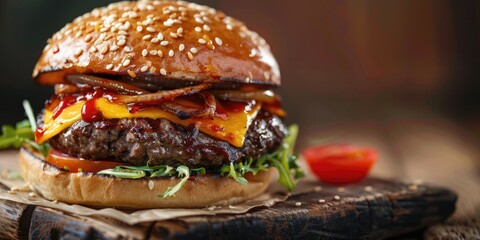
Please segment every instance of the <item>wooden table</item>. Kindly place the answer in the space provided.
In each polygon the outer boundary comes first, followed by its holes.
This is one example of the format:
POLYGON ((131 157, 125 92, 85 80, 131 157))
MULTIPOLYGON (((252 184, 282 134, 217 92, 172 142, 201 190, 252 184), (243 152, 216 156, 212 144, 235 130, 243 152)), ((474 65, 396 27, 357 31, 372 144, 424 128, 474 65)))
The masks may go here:
MULTIPOLYGON (((371 178, 358 184, 342 186, 321 185, 316 181, 309 182, 313 191, 290 197, 287 201, 279 203, 270 208, 263 207, 254 209, 245 214, 184 217, 178 219, 137 224, 132 226, 110 219, 99 217, 87 217, 77 216, 42 207, 22 204, 0 199, 0 232, 4 233, 3 239, 29 238, 34 239, 58 238, 81 239, 101 238, 106 239, 161 239, 165 238, 178 239, 255 239, 261 236, 265 239, 288 239, 292 238, 309 239, 313 238, 324 239, 352 239, 360 237, 367 239, 380 239, 400 235, 421 229, 445 219, 451 215, 455 208, 456 195, 447 189, 415 183, 407 183, 371 178)), ((11 153, 0 161, 4 164, 8 162, 8 168, 15 168, 15 153, 11 153)))

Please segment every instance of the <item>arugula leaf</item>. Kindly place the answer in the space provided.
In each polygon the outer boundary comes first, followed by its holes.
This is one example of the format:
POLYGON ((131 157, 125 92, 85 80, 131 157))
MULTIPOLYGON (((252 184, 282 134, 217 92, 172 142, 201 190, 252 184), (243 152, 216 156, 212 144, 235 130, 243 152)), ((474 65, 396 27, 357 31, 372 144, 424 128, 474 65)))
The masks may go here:
POLYGON ((159 197, 164 198, 172 196, 181 189, 181 188, 186 182, 190 176, 190 169, 187 167, 183 165, 181 165, 177 167, 176 170, 178 173, 178 177, 182 177, 182 178, 178 184, 173 187, 168 187, 166 191, 163 194, 159 195, 159 197))
POLYGON ((2 135, 0 137, 0 149, 4 149, 12 147, 16 148, 20 148, 22 145, 26 144, 42 153, 45 157, 47 154, 49 149, 49 145, 47 143, 39 144, 33 141, 34 137, 34 132, 37 126, 36 125, 35 119, 32 108, 27 100, 23 100, 23 104, 26 113, 28 117, 28 120, 24 120, 17 123, 14 127, 10 125, 4 125, 1 127, 2 131, 2 135))
POLYGON ((174 168, 170 166, 162 166, 162 167, 153 173, 152 173, 150 177, 160 177, 171 176, 176 173, 175 172, 174 168))
POLYGON ((33 110, 28 100, 24 100, 23 102, 23 106, 26 114, 28 118, 29 124, 31 128, 32 132, 34 132, 37 128, 37 127, 33 110))
POLYGON ((199 167, 201 168, 190 169, 191 172, 196 174, 197 175, 201 175, 206 174, 206 169, 203 167, 199 167))
MULTIPOLYGON (((248 181, 244 178, 242 173, 237 173, 235 166, 236 164, 235 165, 232 161, 231 163, 230 161, 229 172, 228 176, 232 177, 234 180, 243 185, 249 184, 248 183, 248 181)), ((240 163, 236 166, 239 166, 243 163, 240 163)))
POLYGON ((145 177, 146 175, 145 171, 139 170, 137 170, 122 168, 117 167, 113 169, 108 169, 102 170, 96 173, 101 175, 103 174, 106 175, 109 175, 121 178, 137 179, 140 178, 145 177))

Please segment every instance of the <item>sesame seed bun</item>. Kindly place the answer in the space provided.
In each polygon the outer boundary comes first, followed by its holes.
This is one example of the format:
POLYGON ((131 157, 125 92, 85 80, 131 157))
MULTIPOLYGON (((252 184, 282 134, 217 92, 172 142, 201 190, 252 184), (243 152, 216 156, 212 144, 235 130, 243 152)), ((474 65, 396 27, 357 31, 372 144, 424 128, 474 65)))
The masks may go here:
POLYGON ((44 198, 68 203, 102 207, 112 207, 134 209, 161 208, 193 208, 234 204, 251 199, 263 193, 272 181, 278 176, 275 168, 265 172, 260 172, 256 175, 246 174, 245 178, 250 182, 246 185, 242 185, 230 178, 214 175, 201 175, 188 180, 174 196, 161 199, 158 195, 164 192, 169 187, 175 186, 181 179, 175 178, 158 178, 124 179, 88 173, 72 173, 58 168, 44 161, 40 155, 23 148, 20 151, 19 161, 22 176, 34 190, 41 194, 44 198))
POLYGON ((140 1, 136 2, 118 2, 102 8, 98 8, 77 18, 58 32, 50 39, 34 69, 33 76, 42 84, 54 84, 63 82, 65 74, 72 73, 125 76, 134 79, 141 79, 155 81, 166 79, 184 81, 193 81, 236 84, 240 86, 246 84, 273 86, 280 86, 280 75, 277 63, 264 39, 256 33, 249 30, 243 23, 209 7, 181 1, 140 1))

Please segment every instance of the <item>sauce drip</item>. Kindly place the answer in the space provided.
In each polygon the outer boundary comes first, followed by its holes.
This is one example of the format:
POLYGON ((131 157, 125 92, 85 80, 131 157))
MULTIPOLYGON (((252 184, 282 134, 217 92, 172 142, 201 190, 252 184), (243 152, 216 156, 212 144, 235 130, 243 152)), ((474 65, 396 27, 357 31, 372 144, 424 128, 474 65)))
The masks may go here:
POLYGON ((86 102, 81 111, 82 119, 87 122, 93 122, 101 120, 103 117, 101 112, 96 108, 95 104, 95 100, 102 97, 107 96, 111 96, 112 94, 107 91, 100 88, 99 88, 94 91, 86 94, 87 95, 84 95, 85 99, 80 99, 82 100, 86 100, 86 102))

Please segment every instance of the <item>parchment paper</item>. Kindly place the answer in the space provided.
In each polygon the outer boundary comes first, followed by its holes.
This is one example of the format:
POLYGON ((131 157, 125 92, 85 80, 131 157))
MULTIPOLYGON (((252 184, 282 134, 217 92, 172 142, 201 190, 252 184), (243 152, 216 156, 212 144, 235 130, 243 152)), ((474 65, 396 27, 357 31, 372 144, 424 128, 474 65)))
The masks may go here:
MULTIPOLYGON (((256 198, 240 204, 227 206, 213 206, 197 209, 153 209, 134 211, 121 210, 110 208, 105 208, 97 209, 79 205, 73 205, 60 202, 53 202, 45 199, 37 195, 29 190, 25 182, 18 180, 0 178, 0 183, 15 191, 0 189, 0 199, 4 199, 21 203, 47 207, 82 216, 102 216, 112 218, 131 225, 143 222, 165 220, 189 216, 227 214, 239 214, 244 213, 254 208, 263 206, 270 207, 279 202, 284 201, 288 198, 289 194, 279 186, 274 184, 263 194, 256 198)), ((306 191, 305 187, 312 188, 305 186, 301 189, 297 189, 296 194, 306 191)))

